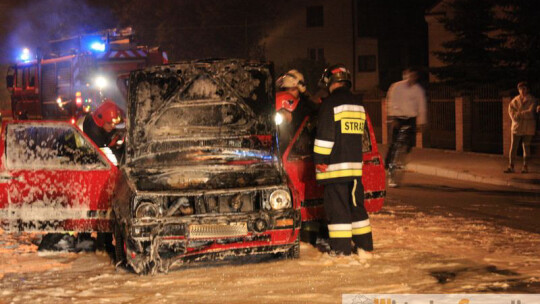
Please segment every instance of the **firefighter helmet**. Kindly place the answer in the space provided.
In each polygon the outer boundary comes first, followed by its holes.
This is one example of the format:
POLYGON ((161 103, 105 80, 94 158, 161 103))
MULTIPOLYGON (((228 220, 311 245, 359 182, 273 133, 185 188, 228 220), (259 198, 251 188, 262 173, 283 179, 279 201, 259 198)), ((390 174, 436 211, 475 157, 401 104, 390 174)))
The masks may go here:
POLYGON ((121 122, 122 118, 122 112, 118 106, 110 99, 106 99, 96 110, 92 115, 94 121, 99 127, 103 127, 104 123, 112 123, 117 124, 121 122))
POLYGON ((337 64, 325 69, 319 82, 320 86, 328 88, 332 84, 338 82, 345 82, 351 88, 351 75, 349 70, 342 64, 337 64))
POLYGON ((291 70, 290 70, 286 73, 278 78, 276 82, 277 86, 282 89, 291 88, 296 88, 301 92, 299 93, 304 93, 306 90, 306 88, 303 74, 298 71, 294 69, 293 69, 291 70))
POLYGON ((283 92, 278 92, 276 95, 276 111, 278 111, 282 109, 284 109, 290 112, 293 112, 296 108, 299 102, 299 99, 294 97, 293 95, 285 91, 281 91, 283 92))

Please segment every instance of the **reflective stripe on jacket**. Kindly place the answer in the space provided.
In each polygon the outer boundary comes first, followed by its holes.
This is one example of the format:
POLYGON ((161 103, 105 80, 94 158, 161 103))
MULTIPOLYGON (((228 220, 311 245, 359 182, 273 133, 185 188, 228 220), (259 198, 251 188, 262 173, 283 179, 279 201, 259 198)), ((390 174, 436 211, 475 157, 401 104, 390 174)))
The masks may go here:
POLYGON ((327 164, 328 166, 325 172, 316 171, 316 177, 319 183, 346 182, 362 176, 362 137, 365 131, 366 114, 359 97, 352 94, 349 89, 343 87, 334 90, 330 96, 323 101, 319 112, 317 128, 317 135, 314 144, 314 160, 315 164, 327 164))

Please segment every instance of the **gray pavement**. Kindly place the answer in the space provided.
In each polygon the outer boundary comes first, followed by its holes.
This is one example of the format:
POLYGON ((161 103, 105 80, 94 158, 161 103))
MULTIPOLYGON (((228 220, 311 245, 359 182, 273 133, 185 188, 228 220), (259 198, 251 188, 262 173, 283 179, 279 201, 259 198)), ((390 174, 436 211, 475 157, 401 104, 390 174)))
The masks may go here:
MULTIPOLYGON (((528 163, 529 173, 520 173, 521 169, 522 157, 517 157, 515 167, 516 172, 509 174, 502 172, 508 167, 508 158, 501 155, 497 155, 469 152, 459 152, 447 150, 423 148, 413 148, 408 158, 407 170, 422 174, 466 181, 511 187, 531 191, 540 191, 540 158, 533 159, 528 163)), ((387 145, 378 144, 382 157, 386 156, 387 145)))

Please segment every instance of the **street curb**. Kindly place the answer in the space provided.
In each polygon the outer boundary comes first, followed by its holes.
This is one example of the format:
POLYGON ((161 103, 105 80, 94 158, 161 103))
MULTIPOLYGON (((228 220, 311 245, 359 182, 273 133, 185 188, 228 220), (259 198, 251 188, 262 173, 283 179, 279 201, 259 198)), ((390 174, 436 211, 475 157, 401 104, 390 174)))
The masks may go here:
POLYGON ((455 179, 465 181, 469 181, 478 183, 482 183, 494 185, 507 186, 525 190, 540 190, 540 185, 536 185, 528 183, 523 183, 507 180, 496 178, 475 175, 470 173, 462 172, 426 165, 419 164, 409 163, 406 168, 411 171, 422 174, 442 177, 451 179, 455 179))

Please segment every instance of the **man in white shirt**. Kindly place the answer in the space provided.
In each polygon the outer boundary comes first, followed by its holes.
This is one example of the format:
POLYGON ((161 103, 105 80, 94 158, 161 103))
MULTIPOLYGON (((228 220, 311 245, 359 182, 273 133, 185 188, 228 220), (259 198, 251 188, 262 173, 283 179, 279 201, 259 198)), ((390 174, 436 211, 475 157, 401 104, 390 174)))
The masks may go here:
MULTIPOLYGON (((417 125, 420 130, 425 124, 427 120, 427 103, 424 89, 418 83, 418 71, 411 69, 406 69, 403 74, 403 80, 392 84, 388 90, 387 103, 387 110, 388 120, 391 121, 392 131, 392 141, 388 150, 385 161, 385 166, 387 170, 389 165, 393 163, 397 148, 396 141, 398 137, 399 130, 405 126, 409 126, 407 133, 407 153, 414 146, 417 125)), ((389 186, 393 187, 397 186, 394 181, 389 180, 389 186)))

